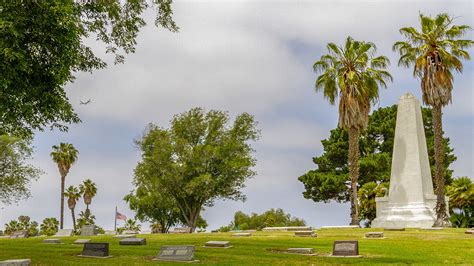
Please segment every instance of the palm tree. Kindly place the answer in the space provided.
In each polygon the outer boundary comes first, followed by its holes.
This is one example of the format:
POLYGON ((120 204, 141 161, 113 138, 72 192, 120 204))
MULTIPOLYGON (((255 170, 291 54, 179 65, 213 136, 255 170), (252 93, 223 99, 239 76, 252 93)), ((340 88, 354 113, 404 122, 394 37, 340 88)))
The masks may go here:
POLYGON ((59 147, 55 145, 52 147, 54 151, 50 154, 53 159, 53 161, 57 163, 61 178, 61 197, 60 220, 60 229, 63 229, 63 224, 64 218, 63 220, 64 210, 64 194, 65 178, 68 173, 70 168, 75 162, 77 160, 78 152, 72 144, 66 143, 60 143, 59 147))
POLYGON ((75 231, 76 229, 75 210, 76 203, 77 203, 81 196, 79 189, 73 186, 69 186, 67 190, 65 191, 65 195, 68 199, 68 206, 71 211, 73 223, 73 227, 75 231))
POLYGON ((86 218, 89 217, 90 213, 89 206, 91 204, 92 198, 96 195, 97 191, 97 189, 96 184, 89 179, 86 179, 83 183, 79 185, 80 192, 83 196, 84 203, 86 204, 86 210, 85 212, 86 218))
POLYGON ((351 182, 351 190, 350 194, 351 206, 351 225, 359 225, 357 195, 357 184, 359 173, 359 137, 360 131, 366 129, 368 122, 368 116, 370 109, 371 103, 377 102, 379 97, 379 86, 386 87, 386 80, 392 81, 392 76, 385 70, 389 63, 389 59, 384 56, 374 57, 376 49, 375 43, 367 42, 357 41, 348 36, 344 47, 339 47, 333 43, 328 43, 327 48, 329 53, 323 56, 313 65, 314 71, 321 74, 317 79, 315 85, 316 91, 323 91, 324 97, 328 99, 330 104, 334 105, 337 97, 339 96, 339 127, 348 131, 349 137, 349 148, 348 157, 349 171, 351 182))
POLYGON ((450 208, 456 208, 463 212, 463 209, 470 206, 474 206, 474 184, 469 177, 461 177, 454 180, 451 185, 447 186, 447 194, 450 200, 450 208))
POLYGON ((469 53, 466 50, 474 44, 472 40, 465 40, 459 39, 471 28, 466 25, 453 25, 454 18, 446 14, 440 14, 433 18, 420 14, 421 32, 412 27, 407 27, 400 29, 400 33, 404 36, 406 40, 397 42, 393 45, 393 50, 399 52, 400 56, 398 64, 407 67, 414 65, 414 75, 421 79, 421 86, 423 102, 433 108, 433 114, 435 162, 434 182, 436 186, 437 203, 436 208, 437 218, 433 226, 440 227, 449 226, 448 216, 446 210, 446 204, 444 196, 445 189, 444 178, 444 153, 443 149, 442 108, 452 101, 452 97, 451 93, 453 88, 453 69, 461 74, 463 67, 461 59, 470 59, 469 53))
POLYGON ((45 218, 40 226, 40 234, 50 236, 56 234, 58 230, 58 227, 59 223, 57 219, 53 217, 49 217, 51 218, 45 218))

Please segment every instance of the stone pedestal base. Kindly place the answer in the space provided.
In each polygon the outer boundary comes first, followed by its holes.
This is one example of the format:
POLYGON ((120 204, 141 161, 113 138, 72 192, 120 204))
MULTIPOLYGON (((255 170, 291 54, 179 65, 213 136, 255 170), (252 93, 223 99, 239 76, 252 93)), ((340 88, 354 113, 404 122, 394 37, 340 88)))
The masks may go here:
MULTIPOLYGON (((392 204, 388 202, 388 197, 376 198, 376 202, 377 218, 372 221, 371 227, 376 228, 396 227, 413 228, 431 228, 436 220, 435 206, 436 206, 436 195, 425 195, 425 202, 418 203, 396 204, 392 204)), ((448 203, 448 197, 444 198, 448 203)))

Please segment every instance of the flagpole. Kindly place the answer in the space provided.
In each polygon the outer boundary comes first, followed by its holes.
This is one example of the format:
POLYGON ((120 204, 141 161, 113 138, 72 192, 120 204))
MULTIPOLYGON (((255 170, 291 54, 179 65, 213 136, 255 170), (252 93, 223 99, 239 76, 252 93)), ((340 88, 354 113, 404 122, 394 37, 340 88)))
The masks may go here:
POLYGON ((114 216, 114 220, 115 224, 114 227, 114 231, 116 231, 117 223, 116 219, 117 221, 116 217, 117 213, 117 207, 116 205, 114 216))

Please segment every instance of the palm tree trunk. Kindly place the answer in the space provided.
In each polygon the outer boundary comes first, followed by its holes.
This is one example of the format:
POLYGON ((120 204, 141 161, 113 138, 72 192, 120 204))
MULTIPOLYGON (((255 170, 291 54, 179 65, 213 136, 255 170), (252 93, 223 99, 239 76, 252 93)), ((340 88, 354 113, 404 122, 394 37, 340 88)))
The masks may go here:
POLYGON ((60 229, 63 229, 64 213, 64 192, 65 180, 65 176, 61 176, 61 198, 60 215, 60 229))
POLYGON ((357 183, 359 175, 359 130, 352 126, 349 130, 349 152, 348 156, 349 166, 349 173, 351 180, 351 194, 350 198, 351 202, 351 225, 359 225, 358 208, 358 202, 357 183))
POLYGON ((75 215, 74 208, 72 208, 71 211, 73 223, 74 232, 76 229, 76 224, 75 215))
POLYGON ((444 169, 444 150, 443 141, 442 118, 442 109, 441 105, 433 106, 433 116, 434 138, 435 164, 435 179, 436 188, 435 192, 437 197, 436 212, 437 217, 433 227, 448 227, 450 226, 447 214, 446 213, 445 190, 444 169))

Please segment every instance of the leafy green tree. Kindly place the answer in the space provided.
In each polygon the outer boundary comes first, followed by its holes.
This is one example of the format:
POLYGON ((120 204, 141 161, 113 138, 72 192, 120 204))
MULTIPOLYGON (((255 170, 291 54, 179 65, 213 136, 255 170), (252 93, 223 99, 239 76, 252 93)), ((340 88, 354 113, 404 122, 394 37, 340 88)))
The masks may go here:
POLYGON ((90 216, 90 211, 89 206, 92 202, 92 198, 96 195, 97 191, 97 189, 96 185, 92 180, 88 179, 85 179, 82 184, 79 185, 80 194, 84 195, 83 196, 83 199, 86 206, 85 214, 87 217, 90 216))
POLYGON ((59 223, 57 219, 53 217, 49 217, 51 218, 45 218, 42 222, 40 226, 40 234, 50 236, 56 234, 58 230, 58 227, 59 223))
POLYGON ((246 180, 256 174, 251 169, 255 164, 255 160, 252 156, 253 149, 248 142, 256 140, 259 135, 254 118, 246 113, 239 115, 235 120, 232 126, 228 127, 229 118, 228 113, 212 110, 206 113, 200 108, 193 108, 187 112, 174 116, 171 122, 171 127, 166 129, 150 124, 143 137, 136 142, 142 153, 142 157, 135 170, 135 178, 141 177, 143 184, 153 184, 157 182, 176 203, 186 224, 193 232, 196 227, 200 213, 203 208, 212 206, 216 199, 244 200, 245 198, 241 191, 246 180))
POLYGON ((143 0, 111 1, 66 1, 52 0, 50 1, 2 1, 0 17, 0 63, 0 93, 1 97, 0 114, 0 134, 6 133, 31 138, 34 130, 42 130, 48 126, 62 130, 67 130, 67 124, 80 122, 68 99, 64 89, 69 82, 73 82, 76 72, 91 72, 95 69, 105 68, 107 64, 95 54, 88 44, 88 40, 95 40, 105 45, 107 53, 115 55, 115 64, 125 61, 123 54, 134 53, 137 35, 140 29, 146 24, 140 15, 149 7, 156 6, 157 13, 155 24, 174 32, 179 30, 172 18, 171 0, 157 0, 150 4, 143 0))
POLYGON ((447 196, 449 197, 451 216, 450 220, 453 226, 458 227, 474 227, 474 184, 470 178, 466 177, 461 177, 454 179, 452 183, 446 187, 447 196))
POLYGON ((32 149, 29 145, 29 141, 24 140, 6 135, 0 135, 0 204, 8 205, 16 203, 31 196, 29 186, 32 181, 38 179, 42 171, 26 162, 32 158, 32 149))
MULTIPOLYGON (((321 141, 324 150, 322 155, 313 158, 313 162, 317 165, 317 169, 311 170, 298 178, 305 185, 305 190, 303 196, 316 202, 328 202, 332 200, 339 202, 345 202, 349 200, 350 193, 346 184, 350 181, 347 160, 348 135, 346 131, 340 128, 332 129, 329 137, 321 141)), ((390 182, 390 176, 396 119, 397 105, 389 107, 380 108, 374 111, 369 117, 369 121, 367 129, 363 131, 359 139, 360 156, 360 172, 359 185, 363 186, 369 182, 390 182)), ((435 170, 433 156, 434 158, 434 139, 431 109, 427 108, 422 108, 422 113, 423 121, 432 175, 435 170)), ((444 138, 445 164, 445 179, 448 184, 452 181, 452 170, 449 169, 450 164, 456 160, 452 149, 449 145, 449 138, 444 138)))
POLYGON ((339 47, 333 43, 328 43, 327 48, 329 53, 322 56, 313 66, 315 72, 322 74, 318 76, 315 85, 316 91, 322 91, 324 95, 333 106, 339 95, 339 127, 347 130, 349 134, 348 163, 351 180, 351 192, 350 196, 351 206, 351 225, 359 225, 359 219, 357 197, 357 186, 359 175, 359 135, 367 126, 371 104, 377 102, 379 97, 379 86, 386 87, 386 81, 392 81, 392 77, 386 69, 389 63, 389 59, 384 56, 373 57, 377 49, 374 43, 357 41, 348 36, 344 47, 339 47))
POLYGON ((253 213, 249 215, 246 214, 241 211, 236 212, 234 215, 234 219, 229 226, 229 228, 233 228, 239 230, 246 230, 251 229, 256 230, 260 230, 266 227, 298 226, 305 226, 306 222, 303 220, 286 213, 280 208, 276 209, 273 208, 261 214, 253 213))
POLYGON ((148 221, 153 223, 155 229, 162 233, 167 233, 169 229, 180 221, 181 214, 180 210, 175 201, 156 181, 146 176, 139 176, 147 173, 140 172, 136 172, 134 180, 135 190, 126 195, 124 199, 129 205, 130 209, 136 212, 135 217, 142 222, 148 221))
POLYGON ((366 220, 365 226, 370 228, 371 223, 376 217, 376 206, 375 197, 383 197, 387 192, 389 188, 389 184, 384 182, 379 184, 372 182, 367 182, 360 188, 358 192, 359 198, 360 217, 362 220, 366 220))
POLYGON ((434 224, 435 227, 449 226, 449 221, 446 211, 444 174, 445 175, 443 143, 442 114, 442 108, 452 102, 453 79, 454 81, 453 71, 462 72, 463 68, 461 61, 463 59, 469 60, 470 56, 467 51, 474 43, 472 40, 459 39, 471 29, 468 25, 453 25, 454 18, 444 13, 438 15, 434 18, 420 14, 421 32, 412 27, 405 27, 400 29, 400 33, 405 37, 405 41, 397 41, 392 48, 400 53, 399 65, 406 67, 414 66, 413 74, 421 79, 421 87, 423 98, 423 102, 433 108, 433 118, 435 141, 435 163, 436 169, 434 177, 436 185, 437 204, 436 207, 437 218, 434 224))
POLYGON ((76 161, 78 156, 78 152, 72 144, 66 143, 60 143, 60 146, 53 145, 53 150, 50 154, 53 160, 57 165, 59 170, 61 179, 60 208, 60 229, 63 229, 64 213, 64 199, 65 179, 71 167, 76 161))
POLYGON ((81 196, 80 190, 76 187, 72 186, 69 186, 67 190, 65 191, 65 195, 68 199, 68 206, 71 211, 73 226, 74 230, 78 229, 76 228, 75 209, 76 205, 81 196))

